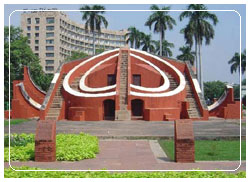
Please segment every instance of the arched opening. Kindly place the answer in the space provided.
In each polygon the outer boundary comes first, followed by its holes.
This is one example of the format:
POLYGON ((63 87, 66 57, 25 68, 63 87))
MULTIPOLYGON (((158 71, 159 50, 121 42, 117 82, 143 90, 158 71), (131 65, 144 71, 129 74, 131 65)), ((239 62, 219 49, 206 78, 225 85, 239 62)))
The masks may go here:
POLYGON ((131 105, 132 117, 135 118, 143 118, 143 109, 144 105, 143 107, 144 103, 143 100, 137 99, 135 99, 131 101, 131 105))
POLYGON ((114 120, 115 116, 115 101, 110 99, 106 100, 103 101, 104 115, 104 120, 114 120))

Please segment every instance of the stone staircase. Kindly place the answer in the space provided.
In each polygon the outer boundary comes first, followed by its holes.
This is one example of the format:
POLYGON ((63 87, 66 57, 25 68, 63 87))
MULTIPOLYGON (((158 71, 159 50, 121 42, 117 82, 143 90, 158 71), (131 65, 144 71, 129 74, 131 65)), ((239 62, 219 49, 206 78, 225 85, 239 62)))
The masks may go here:
POLYGON ((79 83, 82 76, 81 74, 80 76, 75 78, 74 80, 70 85, 71 88, 77 91, 80 91, 79 87, 79 83))
POLYGON ((59 86, 56 92, 52 102, 50 106, 49 110, 45 118, 45 120, 58 120, 58 117, 60 113, 61 107, 61 106, 63 99, 61 92, 63 85, 62 86, 64 78, 66 74, 65 73, 62 77, 62 79, 60 81, 59 86))
POLYGON ((168 72, 164 72, 168 78, 170 83, 170 88, 169 86, 170 90, 173 90, 177 88, 178 86, 178 84, 172 75, 171 76, 168 72))
POLYGON ((116 120, 130 120, 131 118, 131 112, 127 110, 128 102, 127 103, 128 87, 128 52, 124 52, 126 51, 122 52, 122 55, 120 69, 120 88, 119 92, 120 102, 120 110, 118 111, 116 111, 116 120))
POLYGON ((189 81, 185 75, 186 85, 186 89, 187 93, 186 100, 187 101, 189 102, 189 106, 188 113, 190 118, 200 118, 201 116, 199 108, 195 99, 194 96, 192 89, 192 88, 189 81))

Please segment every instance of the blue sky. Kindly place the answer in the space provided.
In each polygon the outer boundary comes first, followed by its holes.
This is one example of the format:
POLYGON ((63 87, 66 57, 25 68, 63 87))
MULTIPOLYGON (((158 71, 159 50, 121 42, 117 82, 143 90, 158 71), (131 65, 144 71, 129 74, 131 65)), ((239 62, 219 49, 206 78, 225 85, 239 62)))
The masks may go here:
MULTIPOLYGON (((235 52, 240 52, 240 18, 238 14, 234 12, 211 12, 216 14, 220 22, 214 27, 215 31, 215 37, 209 46, 202 45, 203 74, 204 76, 204 81, 210 81, 217 80, 226 81, 230 83, 239 83, 239 73, 231 74, 230 71, 230 66, 227 62, 231 59, 235 52)), ((105 16, 109 23, 108 29, 112 29, 116 30, 125 29, 131 26, 136 26, 139 30, 152 35, 155 40, 159 40, 159 35, 152 32, 148 27, 143 25, 152 12, 143 11, 137 12, 106 12, 105 16)), ((187 24, 188 20, 180 22, 178 18, 181 12, 168 12, 176 21, 177 24, 172 31, 166 31, 165 39, 175 44, 175 48, 172 49, 174 59, 179 53, 179 47, 183 46, 185 42, 182 34, 179 33, 182 28, 187 24)), ((69 5, 50 4, 48 5, 37 4, 31 5, 28 4, 22 5, 13 4, 4 6, 5 11, 4 24, 8 26, 8 17, 13 10, 48 8, 56 8, 62 10, 77 10, 82 6, 77 4, 69 5)), ((235 10, 240 13, 242 20, 242 50, 246 49, 246 5, 240 5, 218 4, 214 5, 210 4, 205 6, 207 6, 209 10, 235 10)), ((105 8, 108 10, 148 10, 151 6, 150 4, 138 5, 112 5, 104 4, 105 8)), ((20 16, 21 12, 14 12, 11 17, 11 24, 15 26, 20 26, 20 16)), ((72 20, 82 23, 80 12, 66 12, 72 20)), ((188 6, 184 4, 167 4, 158 6, 171 6, 171 10, 183 10, 188 6)))

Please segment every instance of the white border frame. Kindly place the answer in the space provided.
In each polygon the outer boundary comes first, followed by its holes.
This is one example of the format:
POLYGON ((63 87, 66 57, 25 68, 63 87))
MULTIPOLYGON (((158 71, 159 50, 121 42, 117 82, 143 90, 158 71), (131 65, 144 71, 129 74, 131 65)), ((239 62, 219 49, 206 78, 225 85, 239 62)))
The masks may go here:
MULTIPOLYGON (((233 171, 237 171, 240 167, 242 163, 241 158, 241 139, 242 135, 241 130, 241 124, 242 120, 241 109, 240 110, 240 162, 239 166, 235 169, 231 170, 17 170, 12 167, 10 163, 10 136, 9 139, 9 167, 15 171, 107 171, 111 172, 116 171, 152 171, 150 172, 157 171, 229 171, 227 172, 233 171)), ((240 18, 240 64, 241 66, 241 51, 242 47, 241 45, 242 41, 241 32, 241 16, 239 12, 235 10, 157 10, 160 11, 179 12, 186 11, 202 11, 227 12, 234 12, 238 14, 240 18)), ((156 10, 102 10, 104 11, 117 12, 115 11, 132 12, 137 12, 144 11, 142 12, 149 11, 158 11, 156 10)), ((14 12, 31 11, 42 11, 40 10, 14 10, 9 16, 9 28, 11 24, 10 18, 11 16, 14 12)), ((62 11, 67 12, 71 11, 74 12, 87 11, 89 10, 42 10, 45 11, 62 11)), ((10 102, 10 65, 9 67, 9 104, 10 102)), ((9 113, 9 136, 10 134, 10 111, 9 113)), ((9 66, 10 64, 10 43, 9 45, 9 66)), ((241 81, 241 77, 242 69, 240 66, 240 81, 241 81)), ((240 97, 241 99, 241 82, 240 83, 240 97)), ((9 43, 10 41, 10 27, 9 29, 9 43)), ((242 105, 242 101, 240 99, 240 104, 242 105)), ((91 10, 94 11, 99 11, 97 10, 91 10)), ((9 111, 10 109, 10 104, 9 106, 9 111)))

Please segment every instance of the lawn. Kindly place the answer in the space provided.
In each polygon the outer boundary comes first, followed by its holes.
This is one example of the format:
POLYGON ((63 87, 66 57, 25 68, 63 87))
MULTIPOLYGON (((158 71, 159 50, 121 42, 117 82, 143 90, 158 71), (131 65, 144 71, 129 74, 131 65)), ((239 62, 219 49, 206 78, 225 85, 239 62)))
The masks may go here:
MULTIPOLYGON (((29 121, 28 119, 11 119, 10 121, 10 125, 15 125, 18 124, 29 121)), ((4 120, 4 126, 5 126, 9 125, 9 120, 4 120)))
MULTIPOLYGON (((76 172, 54 171, 15 171, 10 168, 5 168, 4 171, 4 177, 7 178, 246 178, 246 172, 231 173, 221 172, 210 172, 198 171, 176 172, 121 172, 123 173, 115 172, 109 172, 105 171, 95 172, 76 172)), ((14 165, 14 169, 23 170, 39 170, 39 168, 21 167, 15 167, 14 165)))
MULTIPOLYGON (((232 141, 226 140, 215 141, 211 140, 199 140, 195 141, 195 160, 200 161, 214 161, 219 160, 217 161, 224 160, 228 160, 232 161, 241 159, 240 158, 240 142, 235 140, 232 141)), ((164 151, 165 151, 166 155, 170 157, 171 160, 174 160, 174 144, 173 140, 159 140, 159 143, 164 151)), ((246 160, 246 140, 242 140, 242 160, 246 160)))

